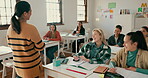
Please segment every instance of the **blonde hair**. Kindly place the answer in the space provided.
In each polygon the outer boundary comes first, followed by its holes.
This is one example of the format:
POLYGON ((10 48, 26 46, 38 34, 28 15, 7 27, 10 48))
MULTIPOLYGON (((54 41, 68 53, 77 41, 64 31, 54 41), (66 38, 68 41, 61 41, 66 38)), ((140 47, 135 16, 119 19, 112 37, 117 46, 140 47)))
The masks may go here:
POLYGON ((105 38, 104 34, 102 30, 98 28, 95 28, 95 30, 94 28, 92 32, 96 31, 100 34, 101 38, 101 41, 106 45, 108 45, 105 38))

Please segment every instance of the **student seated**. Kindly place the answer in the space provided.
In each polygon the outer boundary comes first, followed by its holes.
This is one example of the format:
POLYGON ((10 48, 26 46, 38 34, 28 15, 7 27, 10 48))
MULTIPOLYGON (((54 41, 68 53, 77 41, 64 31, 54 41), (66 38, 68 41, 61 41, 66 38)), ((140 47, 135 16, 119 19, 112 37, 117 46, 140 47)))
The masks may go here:
MULTIPOLYGON (((73 35, 85 35, 85 30, 81 21, 80 22, 79 20, 78 25, 76 29, 72 34, 73 35)), ((84 43, 84 39, 81 39, 77 40, 77 51, 79 51, 79 45, 82 43, 84 43)), ((75 40, 72 44, 72 52, 74 52, 75 54, 76 50, 76 42, 75 40)))
MULTIPOLYGON (((56 29, 56 25, 55 24, 51 24, 50 27, 50 32, 49 30, 43 38, 44 40, 57 41, 61 41, 61 37, 60 34, 56 29)), ((46 54, 49 59, 50 59, 50 63, 53 61, 54 57, 54 53, 58 50, 58 46, 52 46, 54 47, 50 47, 46 48, 46 52, 47 50, 46 54)))
POLYGON ((148 27, 144 26, 140 28, 140 30, 143 34, 145 38, 147 45, 148 47, 148 27))
POLYGON ((114 36, 113 34, 110 38, 109 36, 108 43, 108 44, 112 46, 123 47, 123 42, 124 44, 123 40, 124 36, 123 34, 120 34, 122 30, 122 27, 119 25, 117 25, 114 31, 114 36))
MULTIPOLYGON (((148 49, 145 41, 144 36, 143 36, 141 31, 136 31, 138 32, 131 32, 127 33, 127 34, 124 39, 124 48, 122 49, 118 52, 117 53, 115 57, 116 58, 112 58, 110 64, 111 65, 119 67, 126 68, 127 70, 139 72, 145 74, 147 74, 148 76, 148 49)), ((115 68, 111 68, 109 71, 109 72, 116 73, 116 69, 115 68)))
POLYGON ((77 54, 73 56, 75 61, 79 61, 77 60, 81 59, 92 64, 103 64, 107 63, 110 58, 111 54, 111 50, 109 46, 108 46, 106 41, 104 35, 103 31, 100 29, 95 29, 91 32, 93 33, 92 35, 93 41, 88 43, 89 44, 84 45, 77 54))

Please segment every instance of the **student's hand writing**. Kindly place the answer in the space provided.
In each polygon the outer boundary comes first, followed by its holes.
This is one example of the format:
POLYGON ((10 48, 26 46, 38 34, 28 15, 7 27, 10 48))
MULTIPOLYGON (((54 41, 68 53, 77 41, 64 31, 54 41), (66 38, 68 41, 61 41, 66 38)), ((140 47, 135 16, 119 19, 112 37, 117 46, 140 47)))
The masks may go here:
POLYGON ((113 73, 117 73, 116 70, 116 68, 111 68, 107 71, 113 73))
POLYGON ((136 71, 136 68, 134 67, 128 67, 130 68, 125 68, 125 69, 133 71, 136 71))

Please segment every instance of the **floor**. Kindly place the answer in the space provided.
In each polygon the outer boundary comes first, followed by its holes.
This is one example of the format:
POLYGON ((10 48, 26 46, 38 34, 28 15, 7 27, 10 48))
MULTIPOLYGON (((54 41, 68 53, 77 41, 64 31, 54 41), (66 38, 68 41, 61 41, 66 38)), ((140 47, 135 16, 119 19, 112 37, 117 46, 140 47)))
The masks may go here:
MULTIPOLYGON (((7 73, 6 71, 7 75, 5 78, 13 78, 11 77, 12 75, 12 68, 6 68, 7 73)), ((0 62, 0 78, 2 78, 2 71, 1 71, 3 66, 2 65, 0 62)), ((66 58, 67 57, 73 55, 70 53, 65 53, 66 58)), ((44 78, 44 70, 43 68, 41 75, 43 76, 40 78, 44 78)), ((47 63, 48 62, 51 60, 47 59, 47 63)), ((48 76, 50 77, 47 78, 54 78, 52 77, 48 76)), ((56 52, 55 54, 57 54, 56 52)), ((41 56, 43 56, 42 54, 41 56)), ((43 61, 43 58, 42 59, 43 61)))

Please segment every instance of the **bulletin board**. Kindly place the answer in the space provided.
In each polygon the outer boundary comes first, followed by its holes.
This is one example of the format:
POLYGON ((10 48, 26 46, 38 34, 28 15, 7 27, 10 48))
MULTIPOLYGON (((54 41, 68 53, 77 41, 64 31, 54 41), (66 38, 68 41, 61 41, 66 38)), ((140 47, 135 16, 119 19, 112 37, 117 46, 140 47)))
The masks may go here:
POLYGON ((135 22, 134 29, 139 29, 143 26, 148 26, 148 18, 135 18, 135 22))

